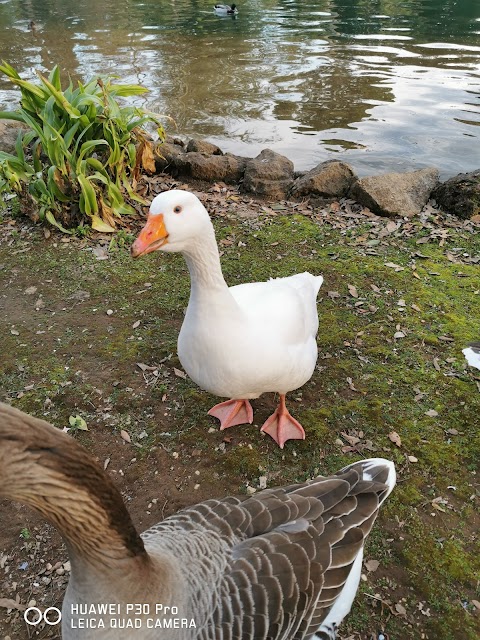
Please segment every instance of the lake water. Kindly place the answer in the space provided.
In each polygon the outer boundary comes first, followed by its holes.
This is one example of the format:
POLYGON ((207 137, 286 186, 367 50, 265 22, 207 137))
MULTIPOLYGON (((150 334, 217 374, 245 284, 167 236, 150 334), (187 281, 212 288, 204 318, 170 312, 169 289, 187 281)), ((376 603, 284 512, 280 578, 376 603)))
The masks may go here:
MULTIPOLYGON (((142 83, 151 91, 137 103, 174 117, 179 133, 204 137, 220 145, 225 150, 252 157, 267 146, 293 159, 297 170, 309 169, 322 160, 337 158, 349 162, 360 175, 434 165, 440 168, 443 177, 480 167, 480 0, 238 0, 238 17, 218 17, 212 12, 213 0, 0 0, 0 58, 8 61, 27 79, 35 78, 35 69, 50 70, 55 63, 75 78, 84 79, 98 73, 115 73, 127 82, 142 83)), ((14 107, 18 96, 0 76, 0 107, 14 107)))

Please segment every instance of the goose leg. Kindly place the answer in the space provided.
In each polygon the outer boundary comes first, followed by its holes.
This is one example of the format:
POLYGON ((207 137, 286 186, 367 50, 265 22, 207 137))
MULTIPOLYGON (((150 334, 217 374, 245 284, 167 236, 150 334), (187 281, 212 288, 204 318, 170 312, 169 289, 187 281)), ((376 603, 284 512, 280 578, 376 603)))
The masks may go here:
POLYGON ((219 419, 221 423, 220 430, 237 425, 247 423, 251 424, 253 421, 253 410, 250 403, 247 399, 233 399, 217 404, 208 411, 208 414, 213 416, 219 419))
POLYGON ((305 433, 303 428, 299 422, 292 417, 286 407, 284 394, 280 394, 280 402, 278 407, 275 411, 266 421, 260 430, 267 433, 276 441, 279 446, 283 449, 285 442, 289 439, 305 439, 305 433))

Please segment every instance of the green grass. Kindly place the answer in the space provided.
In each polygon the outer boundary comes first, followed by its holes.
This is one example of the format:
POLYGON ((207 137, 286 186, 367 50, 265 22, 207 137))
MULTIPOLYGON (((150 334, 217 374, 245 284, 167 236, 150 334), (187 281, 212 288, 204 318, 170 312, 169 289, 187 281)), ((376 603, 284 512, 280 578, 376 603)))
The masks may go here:
MULTIPOLYGON (((189 278, 181 256, 158 254, 134 262, 125 243, 117 243, 108 260, 97 262, 85 242, 55 247, 35 232, 15 235, 12 245, 0 244, 2 292, 27 314, 33 300, 22 293, 28 285, 37 285, 49 310, 2 322, 3 352, 0 389, 19 408, 40 415, 50 399, 49 419, 62 426, 80 405, 87 423, 97 419, 98 387, 109 402, 115 429, 125 428, 135 437, 145 429, 141 452, 159 444, 168 450, 199 450, 211 457, 211 474, 223 485, 244 493, 247 483, 257 487, 259 475, 267 474, 269 486, 329 473, 360 457, 381 456, 395 460, 400 480, 372 533, 365 556, 381 561, 379 570, 367 577, 342 633, 357 633, 363 639, 382 629, 393 639, 474 640, 480 629, 470 601, 478 597, 478 519, 473 498, 480 448, 478 424, 480 397, 473 370, 467 367, 460 349, 479 336, 480 303, 478 265, 448 260, 446 252, 461 246, 464 253, 480 253, 479 236, 450 228, 443 247, 434 234, 427 244, 416 244, 427 232, 419 222, 412 222, 408 235, 395 235, 376 244, 373 223, 368 219, 354 227, 293 215, 244 220, 230 218, 215 221, 219 240, 233 236, 234 244, 223 247, 222 265, 228 284, 288 275, 307 270, 325 277, 319 300, 319 365, 310 383, 290 396, 289 407, 306 428, 306 442, 289 442, 283 452, 253 427, 238 427, 223 433, 207 433, 215 423, 205 414, 215 399, 171 372, 180 366, 176 354, 176 340, 189 294, 189 278), (71 296, 80 289, 91 293, 78 307, 78 324, 65 325, 63 308, 76 304, 71 296), (159 382, 145 387, 136 363, 157 364, 172 354, 159 368, 159 382), (8 289, 6 272, 18 270, 17 284, 8 289), (359 438, 358 449, 350 450, 344 434, 359 438), (398 448, 388 436, 393 430, 402 438, 398 448), (399 615, 394 606, 401 601, 408 616, 399 615), (348 284, 356 287, 358 299, 349 294, 348 284), (16 255, 27 240, 31 250, 16 255), (233 437, 233 445, 223 443, 221 447, 225 435, 233 437), (394 263, 404 268, 399 272, 384 263, 394 263), (431 613, 419 613, 418 602, 431 613), (21 335, 10 334, 12 323, 21 335), (115 312, 107 319, 107 308, 115 312), (405 337, 393 337, 400 330, 405 337), (438 497, 447 502, 432 503, 438 497)), ((257 427, 273 408, 273 398, 266 396, 257 416, 257 427)), ((88 432, 77 436, 95 451, 95 438, 88 432)))

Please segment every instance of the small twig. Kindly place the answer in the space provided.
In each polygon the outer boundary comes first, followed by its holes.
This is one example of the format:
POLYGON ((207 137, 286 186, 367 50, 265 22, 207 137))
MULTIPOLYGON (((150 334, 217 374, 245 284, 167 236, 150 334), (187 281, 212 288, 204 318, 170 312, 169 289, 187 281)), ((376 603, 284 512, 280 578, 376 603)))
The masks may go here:
POLYGON ((396 616, 400 615, 396 612, 395 612, 389 604, 381 598, 377 596, 366 593, 363 594, 368 597, 376 600, 379 601, 388 608, 392 615, 396 616))

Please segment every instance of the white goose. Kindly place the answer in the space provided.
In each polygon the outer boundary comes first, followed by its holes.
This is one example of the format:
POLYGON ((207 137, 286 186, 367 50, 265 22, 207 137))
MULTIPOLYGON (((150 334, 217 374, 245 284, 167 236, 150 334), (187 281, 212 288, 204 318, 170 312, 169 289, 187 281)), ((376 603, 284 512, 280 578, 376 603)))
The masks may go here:
POLYGON ((272 640, 334 640, 336 628, 350 609, 360 580, 364 543, 382 504, 396 484, 394 463, 381 459, 363 460, 344 468, 334 476, 261 492, 252 497, 209 500, 179 512, 138 536, 118 491, 110 479, 74 439, 44 422, 0 402, 0 496, 30 505, 47 519, 62 533, 71 561, 71 573, 62 608, 62 639, 67 640, 272 640), (111 610, 100 612, 107 602, 111 610))
POLYGON ((285 394, 305 384, 313 374, 317 357, 316 335, 318 327, 316 298, 324 277, 304 273, 277 279, 228 287, 223 276, 213 226, 207 211, 194 194, 179 189, 157 195, 152 202, 147 222, 132 247, 132 255, 136 257, 158 250, 169 252, 182 252, 189 268, 191 280, 190 300, 178 340, 178 355, 183 367, 193 381, 207 392, 232 399, 214 406, 208 413, 220 419, 222 429, 253 421, 253 411, 249 400, 267 392, 278 392, 280 396, 279 406, 262 427, 282 448, 288 439, 305 439, 305 433, 300 423, 291 416, 285 405, 285 394))
POLYGON ((469 365, 478 369, 480 369, 480 342, 474 342, 469 344, 467 348, 463 349, 462 351, 469 365))

